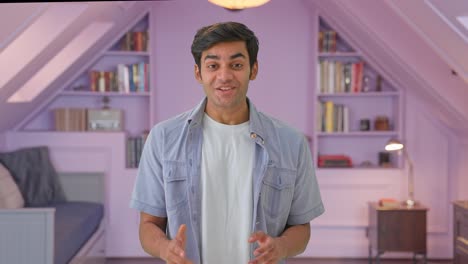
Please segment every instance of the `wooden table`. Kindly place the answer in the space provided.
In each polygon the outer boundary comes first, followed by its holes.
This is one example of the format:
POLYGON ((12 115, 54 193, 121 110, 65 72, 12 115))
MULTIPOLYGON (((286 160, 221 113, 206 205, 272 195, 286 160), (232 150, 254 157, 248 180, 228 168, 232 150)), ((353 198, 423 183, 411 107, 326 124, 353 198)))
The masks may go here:
POLYGON ((379 206, 377 202, 369 202, 369 225, 367 229, 367 236, 369 240, 369 263, 372 263, 374 259, 373 251, 375 250, 377 254, 375 255, 376 263, 380 263, 380 257, 385 251, 406 252, 413 252, 413 263, 417 263, 418 256, 422 256, 423 263, 427 262, 427 252, 426 239, 427 231, 426 222, 428 209, 420 204, 410 207, 403 205, 392 207, 385 207, 379 206))

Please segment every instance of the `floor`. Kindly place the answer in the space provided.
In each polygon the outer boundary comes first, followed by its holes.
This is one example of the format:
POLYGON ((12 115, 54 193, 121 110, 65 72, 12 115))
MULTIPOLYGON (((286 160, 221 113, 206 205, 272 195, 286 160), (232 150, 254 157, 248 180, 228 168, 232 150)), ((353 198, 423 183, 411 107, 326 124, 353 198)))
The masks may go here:
MULTIPOLYGON (((299 259, 291 259, 286 262, 289 264, 367 264, 369 263, 367 259, 303 259, 305 258, 299 259)), ((130 259, 108 259, 106 263, 109 264, 163 264, 164 262, 155 259, 137 258, 130 259)), ((381 260, 380 264, 409 264, 414 263, 410 260, 381 260)), ((428 260, 427 263, 430 264, 452 264, 452 261, 448 260, 428 260)), ((419 262, 422 263, 422 261, 419 262)))

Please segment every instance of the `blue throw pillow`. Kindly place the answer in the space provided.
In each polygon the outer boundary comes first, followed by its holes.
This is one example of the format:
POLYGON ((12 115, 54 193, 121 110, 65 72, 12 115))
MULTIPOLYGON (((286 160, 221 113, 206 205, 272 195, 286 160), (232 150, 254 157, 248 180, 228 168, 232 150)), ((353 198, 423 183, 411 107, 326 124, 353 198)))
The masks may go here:
POLYGON ((24 148, 9 152, 0 153, 0 161, 10 172, 24 198, 26 207, 37 207, 46 206, 53 202, 63 202, 67 200, 58 176, 49 156, 49 150, 47 146, 32 147, 24 148))

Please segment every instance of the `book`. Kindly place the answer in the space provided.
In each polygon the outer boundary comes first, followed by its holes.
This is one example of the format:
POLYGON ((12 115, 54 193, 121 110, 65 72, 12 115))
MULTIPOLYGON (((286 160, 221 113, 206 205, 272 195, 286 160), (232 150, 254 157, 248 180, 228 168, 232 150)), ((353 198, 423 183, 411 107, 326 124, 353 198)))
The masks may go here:
POLYGON ((324 40, 324 33, 323 31, 319 31, 318 46, 319 50, 318 48, 319 52, 323 52, 324 50, 323 44, 324 40))
POLYGON ((318 167, 325 168, 348 168, 353 166, 351 158, 349 156, 341 154, 337 154, 339 155, 319 155, 318 158, 318 167))
POLYGON ((87 118, 86 108, 56 108, 52 109, 54 117, 54 123, 55 121, 54 127, 56 131, 85 131, 87 130, 86 126, 87 118))
POLYGON ((323 131, 322 124, 323 126, 323 102, 319 101, 316 104, 316 131, 321 132, 323 131))
POLYGON ((106 83, 105 80, 105 74, 102 70, 101 72, 99 72, 98 86, 98 90, 99 92, 103 92, 107 91, 104 89, 106 89, 105 84, 106 83))
POLYGON ((99 72, 93 70, 89 72, 90 90, 91 91, 96 92, 98 89, 98 84, 99 72))
POLYGON ((378 201, 378 205, 382 207, 389 208, 398 208, 400 206, 400 202, 397 200, 393 198, 380 198, 378 201))
POLYGON ((140 92, 144 92, 145 90, 145 71, 144 66, 145 68, 145 63, 143 62, 139 62, 137 66, 138 70, 138 89, 136 89, 140 92))
POLYGON ((325 132, 327 132, 329 133, 334 131, 334 125, 333 127, 334 119, 334 105, 333 101, 326 101, 325 104, 325 132))
POLYGON ((149 83, 150 79, 149 78, 149 63, 145 63, 144 66, 144 76, 145 80, 144 89, 145 92, 149 92, 149 83))

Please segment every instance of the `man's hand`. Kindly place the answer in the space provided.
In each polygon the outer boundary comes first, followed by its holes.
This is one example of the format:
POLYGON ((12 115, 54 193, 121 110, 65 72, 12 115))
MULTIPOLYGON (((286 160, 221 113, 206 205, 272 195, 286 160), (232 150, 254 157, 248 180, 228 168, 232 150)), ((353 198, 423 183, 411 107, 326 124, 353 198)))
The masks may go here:
POLYGON ((179 228, 176 237, 172 240, 169 241, 161 255, 162 258, 169 264, 191 264, 192 262, 187 259, 185 255, 186 235, 185 236, 186 229, 186 225, 182 224, 179 228))
POLYGON ((261 231, 252 234, 247 242, 252 243, 257 242, 259 246, 253 253, 256 259, 251 260, 248 264, 272 264, 276 263, 282 259, 286 257, 285 247, 281 243, 281 238, 274 238, 268 235, 261 231))

